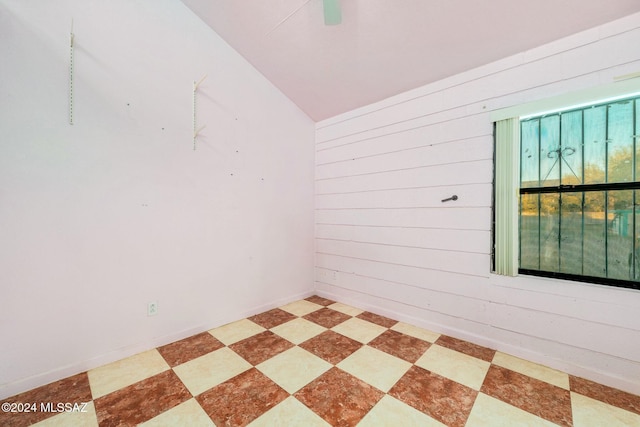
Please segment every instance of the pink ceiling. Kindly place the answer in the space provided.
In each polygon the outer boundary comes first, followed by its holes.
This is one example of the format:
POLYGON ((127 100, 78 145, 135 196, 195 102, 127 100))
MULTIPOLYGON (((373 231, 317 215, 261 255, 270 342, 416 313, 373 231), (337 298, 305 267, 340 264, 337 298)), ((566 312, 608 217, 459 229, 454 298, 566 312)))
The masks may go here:
POLYGON ((321 0, 182 0, 196 14, 313 119, 318 121, 446 77, 640 11, 640 0, 340 0, 342 11, 342 25, 324 26, 321 0))

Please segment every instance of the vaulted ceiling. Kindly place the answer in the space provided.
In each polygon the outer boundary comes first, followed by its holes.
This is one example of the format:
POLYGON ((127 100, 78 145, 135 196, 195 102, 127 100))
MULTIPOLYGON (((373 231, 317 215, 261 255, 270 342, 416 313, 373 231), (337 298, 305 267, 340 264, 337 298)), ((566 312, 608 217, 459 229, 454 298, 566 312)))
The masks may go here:
POLYGON ((318 121, 455 74, 640 11, 640 0, 340 0, 343 22, 338 25, 324 25, 323 0, 183 0, 198 16, 313 119, 318 121))

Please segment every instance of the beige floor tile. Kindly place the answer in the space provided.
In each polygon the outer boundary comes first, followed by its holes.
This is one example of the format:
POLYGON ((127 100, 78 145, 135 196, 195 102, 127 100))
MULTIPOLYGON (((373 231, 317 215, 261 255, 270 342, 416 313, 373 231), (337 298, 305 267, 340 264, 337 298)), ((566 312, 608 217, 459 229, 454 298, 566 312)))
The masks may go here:
POLYGON ((118 361, 104 366, 87 371, 93 398, 96 399, 112 392, 140 381, 169 369, 169 366, 156 349, 153 349, 118 361))
POLYGON ((256 366, 256 368, 289 393, 292 394, 331 368, 331 364, 303 349, 299 347, 293 347, 256 366))
POLYGON ((316 414, 295 398, 291 396, 259 417, 247 426, 250 427, 271 427, 275 426, 298 427, 330 427, 330 425, 316 414))
POLYGON ((387 330, 387 328, 356 318, 351 318, 330 329, 343 335, 365 344, 372 340, 387 330))
POLYGON ((543 419, 492 397, 479 392, 465 427, 511 427, 516 426, 539 427, 558 427, 555 423, 543 419))
POLYGON ((573 427, 598 427, 602 426, 615 427, 640 426, 640 415, 609 405, 605 403, 582 395, 577 393, 571 392, 571 398, 573 414, 573 427))
POLYGON ((342 303, 337 302, 328 306, 328 308, 353 316, 356 316, 364 312, 364 310, 347 305, 342 303))
POLYGON ((492 363, 497 365, 557 386, 569 390, 569 377, 566 373, 528 361, 500 352, 495 353, 492 363))
POLYGON ((412 365, 408 362, 373 348, 365 346, 358 350, 335 366, 372 385, 382 391, 387 392, 407 371, 412 365))
POLYGON ((174 371, 192 394, 195 396, 239 374, 253 367, 245 360, 230 349, 225 347, 185 363, 174 368, 174 371))
POLYGON ((415 364, 420 367, 455 381, 473 389, 479 390, 483 382, 490 365, 490 363, 444 347, 434 344, 425 353, 415 364))
POLYGON ((215 427, 214 423, 198 403, 195 399, 191 399, 161 414, 146 422, 139 425, 141 427, 156 427, 177 426, 210 427, 215 427))
POLYGON ((244 319, 213 329, 209 331, 213 336, 227 346, 267 330, 265 328, 247 319, 244 319))
POLYGON ((412 325, 403 322, 399 322, 390 328, 391 329, 401 333, 433 343, 440 337, 440 334, 412 325))
POLYGON ((280 336, 297 345, 323 332, 327 329, 315 323, 302 318, 298 318, 270 329, 271 331, 280 336))
POLYGON ((305 315, 323 308, 323 306, 305 300, 301 300, 279 307, 279 308, 295 315, 299 316, 303 316, 305 315))
POLYGON ((98 427, 98 423, 94 405, 93 402, 88 402, 86 408, 80 408, 81 411, 75 412, 64 412, 32 425, 39 427, 64 427, 68 426, 85 427, 98 427))
POLYGON ((445 425, 408 405, 386 394, 363 419, 358 423, 358 427, 396 427, 400 426, 405 427, 446 427, 445 425))

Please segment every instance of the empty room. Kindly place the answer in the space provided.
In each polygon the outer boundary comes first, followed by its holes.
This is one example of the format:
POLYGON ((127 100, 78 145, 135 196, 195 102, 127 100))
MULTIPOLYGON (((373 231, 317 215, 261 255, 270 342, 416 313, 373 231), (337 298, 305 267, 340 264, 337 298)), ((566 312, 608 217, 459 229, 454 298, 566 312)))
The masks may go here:
POLYGON ((0 0, 0 426, 470 426, 640 426, 640 2, 636 0, 91 0, 0 0))

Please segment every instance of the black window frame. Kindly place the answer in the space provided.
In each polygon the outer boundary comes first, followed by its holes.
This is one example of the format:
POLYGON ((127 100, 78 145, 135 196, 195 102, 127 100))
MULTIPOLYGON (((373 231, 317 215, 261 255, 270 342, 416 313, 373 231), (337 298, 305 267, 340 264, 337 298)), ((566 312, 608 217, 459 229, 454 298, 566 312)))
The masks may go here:
MULTIPOLYGON (((521 205, 523 195, 540 194, 558 194, 560 198, 562 193, 583 193, 582 212, 584 212, 584 194, 591 192, 604 192, 606 201, 607 191, 633 190, 640 190, 640 173, 636 174, 636 170, 640 165, 635 164, 639 155, 637 151, 640 147, 637 146, 640 138, 640 131, 637 127, 640 100, 639 96, 633 96, 605 102, 601 102, 553 113, 536 115, 519 120, 521 136, 520 144, 522 148, 522 123, 529 120, 540 119, 549 115, 556 114, 560 115, 596 107, 608 106, 620 102, 629 101, 633 103, 634 127, 632 138, 633 142, 633 152, 632 156, 634 163, 632 167, 633 175, 633 182, 609 182, 593 184, 581 184, 571 185, 561 184, 560 178, 557 185, 543 185, 536 187, 519 188, 519 205, 521 205)), ((640 281, 624 280, 611 278, 532 269, 518 267, 519 274, 607 285, 616 287, 640 290, 640 281)), ((640 192, 637 196, 633 191, 633 254, 640 259, 640 243, 637 238, 636 228, 640 228, 640 222, 636 225, 636 216, 640 207, 640 192)), ((521 215, 519 214, 518 236, 519 260, 521 260, 522 241, 520 237, 521 229, 521 215)), ((638 264, 638 260, 633 260, 634 271, 638 264)), ((634 277, 640 277, 640 271, 636 271, 634 277)), ((520 165, 520 173, 522 173, 522 165, 520 165)), ((560 240, 560 231, 558 235, 560 240)))

